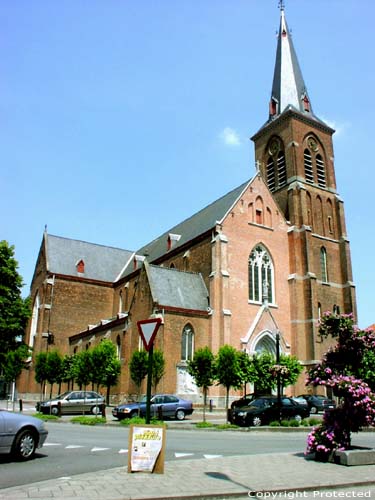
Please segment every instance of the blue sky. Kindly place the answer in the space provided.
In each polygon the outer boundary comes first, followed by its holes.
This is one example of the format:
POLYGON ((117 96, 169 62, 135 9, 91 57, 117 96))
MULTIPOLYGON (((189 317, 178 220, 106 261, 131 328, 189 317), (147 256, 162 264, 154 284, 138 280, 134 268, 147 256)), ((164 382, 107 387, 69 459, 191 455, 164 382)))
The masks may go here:
MULTIPOLYGON (((0 4, 0 237, 15 245, 17 261, 28 292, 45 225, 52 234, 131 250, 135 250, 254 175, 254 149, 250 138, 268 118, 268 103, 271 91, 279 16, 276 0, 58 0, 3 0, 0 4)), ((375 71, 373 63, 375 2, 370 0, 286 0, 286 16, 315 114, 337 130, 334 136, 335 162, 338 191, 344 201, 358 303, 359 325, 365 327, 375 322, 373 287, 375 276, 373 260, 375 210, 373 200, 374 160, 374 105, 375 71)))

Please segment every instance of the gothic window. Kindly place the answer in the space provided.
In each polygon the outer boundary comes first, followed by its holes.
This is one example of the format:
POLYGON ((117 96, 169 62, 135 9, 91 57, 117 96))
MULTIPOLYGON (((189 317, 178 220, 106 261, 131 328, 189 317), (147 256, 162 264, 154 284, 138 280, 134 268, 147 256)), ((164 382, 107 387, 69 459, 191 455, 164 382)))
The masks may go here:
POLYGON ((305 176, 306 182, 313 184, 314 180, 312 164, 312 159, 310 151, 306 148, 304 151, 304 162, 305 176))
POLYGON ((318 302, 318 320, 321 320, 322 313, 321 310, 321 304, 322 303, 318 302))
POLYGON ((182 334, 181 341, 181 360, 184 361, 192 360, 193 359, 194 347, 194 331, 191 325, 189 324, 184 327, 182 334))
POLYGON ((31 324, 30 331, 29 344, 30 348, 33 348, 35 342, 36 334, 37 336, 37 331, 39 316, 39 309, 40 305, 39 292, 38 292, 35 299, 32 314, 31 324))
POLYGON ((274 273, 272 261, 266 249, 261 245, 257 245, 251 252, 249 258, 249 301, 262 302, 263 296, 263 290, 266 289, 267 297, 269 303, 274 303, 274 273))
POLYGON ((267 165, 267 184, 270 191, 273 192, 275 191, 275 171, 273 159, 271 156, 268 158, 267 165))
POLYGON ((119 307, 118 311, 119 313, 123 312, 123 296, 122 289, 119 294, 119 307))
POLYGON ((333 314, 338 315, 340 315, 340 308, 339 306, 335 304, 333 307, 333 314))
POLYGON ((286 165, 285 156, 283 151, 280 151, 278 155, 277 161, 278 181, 278 187, 282 187, 287 184, 285 183, 287 182, 286 165))
POLYGON ((117 335, 116 342, 116 349, 117 359, 120 359, 121 357, 121 340, 120 335, 117 335))
POLYGON ((322 282, 326 283, 328 282, 328 278, 327 259, 327 253, 325 247, 321 247, 320 254, 321 274, 321 276, 322 282))
POLYGON ((319 153, 316 157, 316 161, 317 175, 318 184, 321 188, 326 186, 325 167, 324 162, 322 157, 319 153))

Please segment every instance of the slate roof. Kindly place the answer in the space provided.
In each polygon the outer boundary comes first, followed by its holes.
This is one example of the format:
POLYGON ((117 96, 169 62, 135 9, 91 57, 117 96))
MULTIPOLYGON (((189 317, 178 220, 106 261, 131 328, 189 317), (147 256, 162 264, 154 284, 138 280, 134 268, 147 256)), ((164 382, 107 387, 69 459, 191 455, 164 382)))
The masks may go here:
MULTIPOLYGON (((221 222, 236 201, 251 181, 248 180, 222 197, 212 203, 187 219, 170 229, 157 238, 136 251, 136 254, 142 256, 146 255, 149 262, 153 262, 167 253, 167 242, 169 233, 182 236, 176 243, 173 248, 175 249, 182 246, 186 243, 214 228, 217 222, 221 222)), ((130 264, 121 277, 128 275, 134 269, 130 264)))
POLYGON ((131 251, 85 242, 52 235, 45 233, 45 241, 47 260, 47 271, 52 273, 73 276, 78 276, 76 265, 80 260, 84 260, 84 274, 82 275, 84 278, 109 282, 114 282, 119 276, 122 271, 133 255, 131 251))
POLYGON ((188 310, 205 311, 206 313, 209 305, 208 296, 208 291, 201 275, 196 273, 180 271, 176 269, 167 268, 151 265, 147 266, 147 273, 154 302, 161 306, 188 310))

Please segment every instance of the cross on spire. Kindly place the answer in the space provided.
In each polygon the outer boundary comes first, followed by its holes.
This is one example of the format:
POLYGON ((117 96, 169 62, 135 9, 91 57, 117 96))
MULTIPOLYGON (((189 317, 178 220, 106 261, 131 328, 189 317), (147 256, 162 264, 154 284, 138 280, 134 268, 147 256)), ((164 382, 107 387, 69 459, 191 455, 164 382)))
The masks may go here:
POLYGON ((278 6, 281 11, 283 11, 285 8, 284 0, 279 0, 278 6))

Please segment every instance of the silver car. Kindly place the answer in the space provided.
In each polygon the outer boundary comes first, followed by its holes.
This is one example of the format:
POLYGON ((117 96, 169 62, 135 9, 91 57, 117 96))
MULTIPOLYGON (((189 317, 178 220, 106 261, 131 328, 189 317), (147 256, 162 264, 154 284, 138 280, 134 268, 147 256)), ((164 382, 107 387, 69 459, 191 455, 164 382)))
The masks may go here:
POLYGON ((48 432, 43 421, 37 418, 17 413, 9 412, 4 410, 0 410, 0 453, 12 453, 18 460, 27 460, 33 457, 37 448, 41 448, 47 438, 48 432))
POLYGON ((58 396, 54 399, 42 402, 38 402, 36 406, 37 411, 47 414, 59 415, 60 414, 80 414, 88 412, 97 415, 101 413, 105 404, 104 397, 93 391, 68 391, 58 396))

